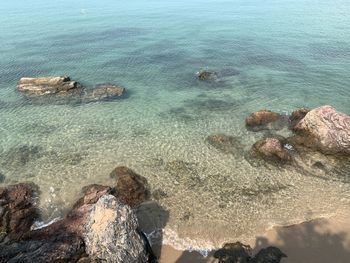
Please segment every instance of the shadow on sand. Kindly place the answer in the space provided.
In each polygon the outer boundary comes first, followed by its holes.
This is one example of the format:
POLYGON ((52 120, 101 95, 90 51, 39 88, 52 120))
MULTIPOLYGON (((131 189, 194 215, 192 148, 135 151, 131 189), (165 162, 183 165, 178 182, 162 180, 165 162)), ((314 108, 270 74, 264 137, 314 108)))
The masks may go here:
MULTIPOLYGON (((288 257, 283 257, 279 260, 271 256, 266 256, 259 259, 251 259, 245 260, 239 259, 241 252, 237 250, 236 258, 231 256, 222 257, 220 261, 214 257, 214 252, 210 253, 208 257, 204 258, 200 253, 185 251, 178 258, 173 261, 167 261, 169 263, 234 263, 299 263, 346 263, 350 262, 350 236, 349 231, 345 232, 342 229, 350 230, 349 226, 343 224, 347 221, 330 223, 325 219, 319 219, 287 227, 277 227, 266 235, 266 237, 257 237, 255 245, 252 249, 252 254, 257 256, 259 251, 263 251, 262 249, 273 246, 278 248, 288 257)), ((167 262, 161 259, 161 263, 167 262)), ((218 256, 216 251, 215 256, 218 256)))

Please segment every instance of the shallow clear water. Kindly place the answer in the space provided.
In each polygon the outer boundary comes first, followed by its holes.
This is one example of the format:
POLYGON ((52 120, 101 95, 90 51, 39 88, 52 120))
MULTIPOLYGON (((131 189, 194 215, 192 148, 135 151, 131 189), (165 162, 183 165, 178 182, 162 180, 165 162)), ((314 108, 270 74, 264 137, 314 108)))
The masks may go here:
MULTIPOLYGON (((108 174, 116 165, 126 165, 147 178, 153 192, 162 189, 167 195, 158 201, 170 214, 160 225, 166 225, 167 242, 188 246, 208 247, 229 240, 246 240, 275 224, 286 224, 348 210, 350 206, 350 187, 346 180, 300 173, 295 170, 252 165, 243 157, 252 144, 264 135, 247 131, 244 126, 244 119, 250 112, 265 108, 284 113, 303 106, 312 107, 329 104, 350 115, 350 1, 260 1, 256 0, 218 1, 211 0, 177 1, 87 1, 23 1, 3 0, 0 5, 0 149, 1 165, 0 172, 6 176, 3 184, 25 181, 32 181, 40 185, 42 210, 48 218, 57 216, 70 206, 79 194, 81 187, 90 183, 113 184, 108 174), (49 75, 68 75, 87 86, 109 82, 127 87, 129 97, 122 100, 77 105, 72 103, 31 103, 15 91, 16 81, 23 76, 44 76, 49 75), (223 154, 205 143, 207 135, 221 133, 236 136, 243 146, 233 155, 223 154), (196 80, 195 73, 201 69, 211 69, 220 73, 220 82, 204 83, 196 80), (25 149, 31 154, 20 157, 25 149), (192 239, 185 244, 183 238, 192 239), (175 240, 173 230, 179 239, 175 240)), ((289 134, 285 129, 280 134, 289 134)))

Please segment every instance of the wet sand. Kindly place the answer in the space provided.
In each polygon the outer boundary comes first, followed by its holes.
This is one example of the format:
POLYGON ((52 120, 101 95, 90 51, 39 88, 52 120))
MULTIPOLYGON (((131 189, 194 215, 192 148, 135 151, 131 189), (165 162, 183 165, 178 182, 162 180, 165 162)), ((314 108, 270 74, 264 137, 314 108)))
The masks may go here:
MULTIPOLYGON (((253 239, 250 244, 253 249, 254 253, 265 247, 271 246, 275 246, 281 249, 288 257, 282 259, 281 263, 346 263, 350 262, 350 224, 349 217, 350 213, 332 217, 327 219, 322 218, 299 224, 286 227, 275 227, 268 231, 264 234, 253 239)), ((211 255, 205 258, 198 252, 183 251, 175 250, 171 246, 165 245, 161 248, 160 263, 212 263, 217 262, 211 255)), ((236 242, 236 240, 231 241, 236 242)))

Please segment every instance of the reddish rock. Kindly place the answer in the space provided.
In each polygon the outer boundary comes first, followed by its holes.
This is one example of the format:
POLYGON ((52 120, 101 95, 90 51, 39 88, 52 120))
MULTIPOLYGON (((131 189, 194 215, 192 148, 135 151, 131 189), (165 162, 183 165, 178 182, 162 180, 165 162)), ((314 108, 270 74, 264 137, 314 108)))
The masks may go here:
POLYGON ((118 199, 125 204, 127 204, 132 207, 136 207, 137 206, 149 198, 149 194, 147 180, 143 177, 139 175, 132 170, 124 166, 119 166, 112 171, 110 175, 111 177, 116 178, 117 182, 115 188, 118 199))
POLYGON ((278 138, 267 138, 260 140, 253 145, 252 150, 253 155, 259 156, 260 157, 268 161, 279 162, 284 163, 288 162, 292 160, 292 158, 289 152, 284 146, 284 144, 282 140, 278 138))
POLYGON ((336 109, 330 106, 323 106, 312 110, 306 114, 304 118, 293 128, 298 137, 297 141, 301 144, 327 154, 341 154, 350 155, 350 116, 340 112, 336 111, 336 109))
POLYGON ((258 131, 266 129, 275 129, 277 130, 282 128, 280 124, 281 116, 280 114, 267 110, 261 110, 251 114, 247 117, 245 121, 247 129, 250 130, 254 131, 258 131))
POLYGON ((294 128, 306 115, 310 110, 311 109, 305 108, 301 108, 292 112, 291 116, 289 117, 290 125, 291 129, 295 129, 294 128))
POLYGON ((36 202, 35 200, 38 192, 38 188, 35 184, 29 183, 20 183, 22 184, 11 185, 5 188, 0 188, 0 232, 2 233, 2 237, 6 236, 12 240, 16 240, 20 239, 23 235, 29 231, 31 227, 34 222, 39 216, 39 210, 36 206, 36 202))

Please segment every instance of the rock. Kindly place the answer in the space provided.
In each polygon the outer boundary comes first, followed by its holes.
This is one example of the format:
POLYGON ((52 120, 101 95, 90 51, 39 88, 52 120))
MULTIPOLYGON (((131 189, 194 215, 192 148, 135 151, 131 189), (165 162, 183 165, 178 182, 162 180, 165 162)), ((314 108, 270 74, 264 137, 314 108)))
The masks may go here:
POLYGON ((280 114, 267 110, 261 110, 251 114, 247 117, 245 121, 247 129, 253 131, 258 131, 267 129, 278 130, 282 129, 285 121, 280 114))
POLYGON ((21 238, 20 242, 11 242, 0 244, 0 262, 36 262, 40 263, 53 262, 75 262, 84 256, 86 259, 84 239, 85 229, 93 206, 98 200, 102 196, 110 193, 111 189, 110 187, 98 185, 90 185, 83 188, 84 196, 78 200, 71 211, 64 218, 45 227, 27 232, 21 238))
POLYGON ((2 166, 9 167, 13 166, 17 167, 21 167, 26 164, 37 159, 41 158, 43 155, 43 149, 41 146, 23 145, 21 146, 17 146, 10 149, 1 155, 1 162, 2 166))
POLYGON ((124 166, 119 166, 112 171, 110 175, 112 178, 116 178, 117 182, 115 188, 118 199, 125 204, 127 204, 132 207, 136 207, 137 206, 149 198, 150 194, 148 189, 148 185, 147 180, 143 177, 139 175, 132 170, 124 166))
POLYGON ((81 85, 77 82, 72 80, 67 76, 60 76, 58 77, 47 77, 31 78, 25 77, 20 79, 17 84, 17 89, 22 92, 25 92, 29 94, 38 95, 65 93, 81 88, 81 85))
POLYGON ((212 71, 202 70, 198 72, 196 73, 198 74, 196 74, 199 80, 205 81, 210 80, 216 79, 217 77, 217 73, 212 71))
POLYGON ((104 84, 96 86, 96 88, 92 90, 87 92, 84 98, 85 101, 92 100, 90 101, 102 100, 106 100, 115 98, 123 96, 126 92, 125 88, 110 84, 104 84))
POLYGON ((216 135, 211 135, 206 138, 206 141, 215 148, 219 150, 224 153, 228 153, 235 154, 238 152, 242 153, 244 147, 241 144, 239 140, 235 137, 222 134, 214 134, 216 135))
POLYGON ((249 263, 251 258, 252 253, 252 249, 249 245, 245 245, 239 242, 235 242, 237 243, 228 243, 224 244, 223 248, 222 248, 218 250, 214 253, 214 258, 218 259, 220 263, 249 263))
POLYGON ((258 157, 260 157, 267 161, 270 161, 280 163, 286 163, 291 161, 292 157, 289 151, 285 148, 285 144, 282 138, 264 138, 266 139, 262 139, 255 143, 252 147, 252 154, 258 157))
POLYGON ((234 243, 226 243, 222 249, 217 250, 214 254, 214 258, 219 259, 219 263, 279 263, 283 257, 287 257, 281 250, 275 247, 269 247, 262 249, 252 258, 252 249, 249 245, 245 245, 239 242, 234 243))
POLYGON ((294 130, 299 137, 297 141, 301 144, 320 151, 326 154, 341 154, 350 155, 350 116, 340 112, 330 106, 323 106, 312 110, 306 114, 304 118, 294 127, 294 130))
POLYGON ((2 239, 6 236, 12 240, 18 240, 29 231, 34 222, 39 216, 39 210, 36 205, 36 199, 38 192, 38 188, 35 184, 29 183, 20 183, 22 184, 11 185, 7 187, 0 188, 0 231, 2 234, 2 239))
POLYGON ((270 247, 265 248, 260 250, 250 262, 253 263, 280 263, 283 257, 287 257, 279 248, 270 246, 270 247))
POLYGON ((148 261, 149 255, 146 249, 147 244, 138 229, 138 223, 135 215, 130 207, 119 202, 117 198, 111 195, 105 195, 99 199, 95 206, 92 209, 86 229, 84 239, 87 253, 92 260, 97 260, 109 263, 144 263, 148 261))
POLYGON ((305 108, 300 108, 300 109, 293 111, 290 117, 289 116, 290 125, 291 129, 295 129, 294 128, 306 115, 310 110, 311 109, 305 108))
POLYGON ((1 171, 0 173, 0 183, 3 183, 5 181, 6 177, 1 171))

